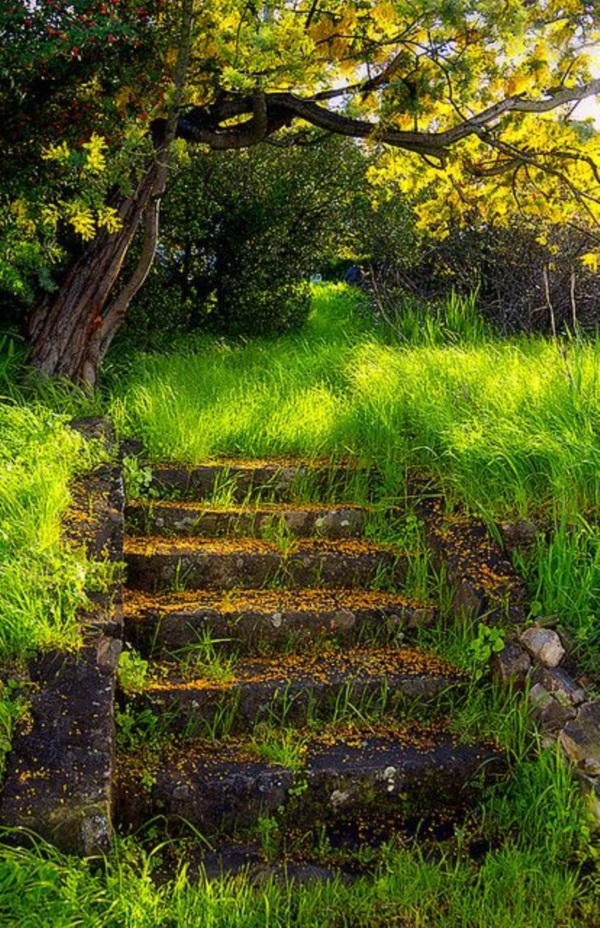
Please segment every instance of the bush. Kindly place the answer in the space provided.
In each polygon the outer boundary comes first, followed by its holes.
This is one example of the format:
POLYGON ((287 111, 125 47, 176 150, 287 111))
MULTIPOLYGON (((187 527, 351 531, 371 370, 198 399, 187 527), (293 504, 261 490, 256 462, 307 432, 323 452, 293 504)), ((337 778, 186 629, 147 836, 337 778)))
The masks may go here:
POLYGON ((290 282, 279 285, 275 282, 269 287, 263 289, 250 280, 245 288, 243 279, 233 281, 219 305, 219 310, 211 324, 214 329, 227 335, 264 336, 297 331, 302 328, 309 315, 311 299, 311 287, 306 281, 290 282))
POLYGON ((368 158, 354 143, 339 138, 316 138, 314 144, 293 148, 262 146, 243 152, 192 154, 192 165, 172 182, 163 201, 161 238, 154 270, 131 310, 122 338, 139 347, 163 347, 165 332, 201 330, 227 335, 256 335, 279 334, 299 329, 308 316, 308 277, 323 270, 354 240, 357 218, 364 204, 368 158))
MULTIPOLYGON (((600 294, 597 277, 583 266, 580 258, 592 248, 586 232, 559 226, 552 227, 545 242, 541 240, 541 229, 516 221, 510 228, 476 230, 457 227, 444 241, 424 241, 412 248, 387 248, 381 243, 367 264, 366 287, 370 292, 376 312, 393 325, 413 301, 429 304, 429 311, 435 314, 451 288, 464 296, 477 291, 479 312, 500 331, 509 334, 520 332, 560 333, 569 330, 595 330, 600 325, 600 294)), ((398 211, 398 225, 405 221, 398 211)))

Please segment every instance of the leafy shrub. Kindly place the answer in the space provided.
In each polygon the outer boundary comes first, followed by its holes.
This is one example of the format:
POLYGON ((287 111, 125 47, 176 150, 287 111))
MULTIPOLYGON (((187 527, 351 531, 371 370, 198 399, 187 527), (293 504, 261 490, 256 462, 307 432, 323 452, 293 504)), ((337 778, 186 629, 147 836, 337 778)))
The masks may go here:
POLYGON ((140 692, 143 688, 146 680, 148 668, 148 662, 141 657, 137 651, 132 649, 121 652, 118 665, 117 673, 119 685, 125 692, 130 693, 140 692))
POLYGON ((279 287, 276 282, 271 288, 260 289, 251 285, 244 289, 242 280, 233 283, 220 307, 219 318, 216 327, 231 335, 268 335, 299 330, 307 320, 310 310, 311 294, 310 285, 305 281, 285 283, 279 287))
POLYGON ((190 168, 172 181, 163 202, 161 240, 154 269, 130 312, 122 338, 130 345, 162 348, 175 331, 201 330, 239 336, 279 334, 299 329, 307 318, 309 290, 306 282, 313 273, 325 271, 344 246, 351 246, 365 194, 368 157, 354 144, 342 139, 316 139, 318 143, 298 148, 259 147, 245 152, 194 154, 190 168))

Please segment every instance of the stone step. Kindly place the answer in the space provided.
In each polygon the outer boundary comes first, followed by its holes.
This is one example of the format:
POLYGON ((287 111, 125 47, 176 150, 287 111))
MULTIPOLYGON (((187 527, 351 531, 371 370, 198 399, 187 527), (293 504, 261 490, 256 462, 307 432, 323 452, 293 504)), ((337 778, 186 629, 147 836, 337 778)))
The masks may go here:
POLYGON ((175 654, 191 646, 211 642, 219 652, 245 654, 294 648, 300 650, 314 647, 316 642, 331 640, 347 644, 359 641, 393 641, 419 627, 430 625, 435 620, 436 610, 433 604, 413 602, 393 594, 371 591, 317 588, 306 590, 240 590, 231 592, 197 591, 149 595, 142 592, 126 591, 124 604, 125 640, 143 655, 175 654))
POLYGON ((152 676, 139 693, 127 697, 134 711, 148 709, 175 731, 191 736, 215 736, 215 731, 228 733, 252 731, 258 723, 301 725, 313 717, 337 717, 351 706, 362 713, 392 709, 399 711, 417 702, 421 711, 434 710, 448 691, 460 689, 466 681, 464 674, 446 662, 421 650, 406 648, 351 648, 330 650, 315 654, 289 654, 225 664, 221 661, 202 662, 202 654, 191 654, 187 665, 184 661, 152 665, 152 676))
MULTIPOLYGON (((210 842, 200 841, 166 842, 161 857, 160 875, 165 874, 171 875, 185 864, 188 880, 191 884, 232 878, 241 875, 246 882, 256 885, 263 885, 268 881, 278 883, 282 886, 323 883, 338 879, 348 884, 354 882, 358 876, 356 868, 333 861, 326 867, 319 859, 320 854, 299 856, 297 849, 290 844, 290 849, 268 853, 257 827, 252 835, 211 836, 210 842)), ((182 824, 174 819, 169 822, 169 834, 182 824)), ((153 827, 156 832, 156 818, 153 827)))
POLYGON ((338 505, 316 504, 297 504, 293 506, 273 503, 251 507, 206 507, 198 501, 138 501, 129 505, 125 511, 129 534, 138 535, 197 535, 210 537, 235 536, 250 536, 268 539, 292 537, 306 538, 319 537, 336 539, 362 536, 369 511, 368 507, 349 504, 338 505))
POLYGON ((280 818, 285 829, 317 832, 323 826, 358 835, 367 841, 380 831, 440 815, 446 821, 471 808, 482 781, 504 770, 504 761, 498 749, 486 744, 465 744, 443 729, 412 724, 409 728, 395 724, 362 730, 356 726, 327 730, 321 735, 299 736, 297 758, 292 766, 265 761, 257 747, 232 740, 223 744, 193 742, 168 745, 161 755, 140 753, 119 756, 117 766, 117 818, 121 828, 135 829, 154 816, 165 816, 171 827, 184 821, 206 835, 232 835, 256 825, 259 819, 269 815, 280 818))
POLYGON ((400 585, 406 576, 407 556, 395 546, 374 545, 354 540, 327 541, 323 540, 305 540, 293 542, 284 548, 274 543, 256 539, 213 539, 201 537, 171 538, 157 536, 126 539, 125 549, 128 583, 133 588, 153 591, 170 588, 184 589, 213 587, 221 589, 256 588, 271 585, 286 587, 332 586, 345 588, 370 586, 385 573, 387 581, 400 585))
MULTIPOLYGON (((216 460, 199 465, 164 464, 153 467, 150 494, 198 500, 215 497, 224 499, 233 504, 255 500, 289 501, 311 495, 340 498, 346 488, 350 490, 358 482, 366 487, 369 483, 369 473, 367 469, 343 463, 334 464, 325 460, 311 461, 289 458, 264 460, 258 459, 244 460, 216 460)), ((348 498, 352 498, 355 494, 350 492, 348 498)))

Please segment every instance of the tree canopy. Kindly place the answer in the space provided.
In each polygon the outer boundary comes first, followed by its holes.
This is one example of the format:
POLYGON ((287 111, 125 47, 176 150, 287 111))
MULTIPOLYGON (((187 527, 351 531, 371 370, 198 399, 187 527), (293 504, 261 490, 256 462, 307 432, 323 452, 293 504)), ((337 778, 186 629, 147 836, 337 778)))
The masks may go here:
MULTIPOLYGON (((216 150, 245 148, 259 143, 302 144, 309 132, 347 135, 383 152, 370 177, 380 198, 398 188, 415 196, 421 222, 442 236, 449 221, 503 222, 515 208, 531 218, 596 227, 600 218, 600 141, 592 125, 576 116, 579 101, 600 93, 600 79, 594 54, 600 35, 594 3, 575 0, 355 0, 291 0, 258 4, 250 0, 184 0, 176 3, 159 0, 9 0, 0 14, 0 111, 7 136, 0 228, 0 287, 29 299, 53 285, 51 274, 96 237, 116 236, 124 223, 135 223, 135 211, 122 209, 122 197, 131 197, 154 152, 189 143, 216 150)), ((147 187, 145 204, 160 197, 157 185, 147 187)), ((593 251, 586 257, 591 266, 598 258, 593 251)))

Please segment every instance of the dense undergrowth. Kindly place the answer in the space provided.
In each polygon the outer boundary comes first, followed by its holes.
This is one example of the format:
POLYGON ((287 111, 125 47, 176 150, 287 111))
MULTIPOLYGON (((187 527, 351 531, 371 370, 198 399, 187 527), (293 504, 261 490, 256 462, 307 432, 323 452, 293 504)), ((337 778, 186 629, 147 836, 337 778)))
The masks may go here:
MULTIPOLYGON (((142 438, 153 461, 172 459, 193 462, 224 454, 356 457, 379 464, 385 498, 402 495, 406 471, 428 469, 442 484, 451 503, 461 501, 490 520, 515 515, 542 518, 556 529, 524 563, 537 613, 558 615, 578 638, 583 656, 592 664, 599 647, 600 536, 595 526, 600 458, 598 411, 599 341, 498 340, 476 319, 472 303, 453 300, 433 319, 407 310, 395 334, 373 325, 354 294, 344 287, 322 287, 315 294, 315 308, 307 328, 298 336, 245 343, 219 343, 187 338, 162 356, 113 354, 104 391, 89 399, 60 384, 16 389, 17 355, 0 356, 0 507, 0 657, 13 657, 37 648, 76 644, 75 611, 83 599, 88 567, 82 554, 60 545, 60 520, 69 501, 69 481, 98 457, 65 423, 75 413, 109 412, 121 436, 142 438)), ((429 856, 410 846, 385 849, 375 873, 351 883, 339 880, 299 887, 272 880, 255 884, 241 875, 205 884, 190 877, 184 864, 166 880, 157 877, 170 850, 162 845, 148 852, 134 838, 119 842, 113 857, 104 863, 77 861, 36 842, 24 850, 0 843, 0 923, 7 926, 167 928, 202 925, 211 928, 365 928, 370 927, 592 928, 600 922, 597 853, 583 802, 568 768, 554 749, 540 750, 520 700, 503 697, 479 680, 463 715, 455 720, 464 735, 496 732, 513 760, 511 777, 486 795, 482 807, 446 847, 429 856), (481 855, 471 853, 479 840, 481 855)), ((476 651, 469 652, 466 630, 448 631, 428 643, 476 672, 476 651)))

